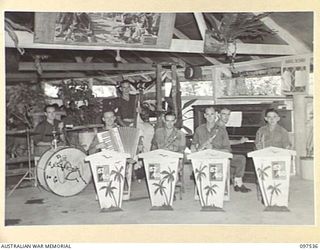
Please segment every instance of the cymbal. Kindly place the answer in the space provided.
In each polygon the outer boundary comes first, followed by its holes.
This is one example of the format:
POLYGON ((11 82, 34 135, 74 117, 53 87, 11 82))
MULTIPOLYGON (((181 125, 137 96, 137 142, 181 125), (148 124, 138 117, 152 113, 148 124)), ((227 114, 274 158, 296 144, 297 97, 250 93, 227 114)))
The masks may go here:
MULTIPOLYGON (((53 136, 53 133, 46 133, 45 136, 53 136)), ((55 132, 55 135, 61 135, 63 133, 59 132, 55 132)))
POLYGON ((83 130, 95 128, 102 128, 103 126, 103 124, 91 124, 87 125, 75 126, 71 128, 66 128, 64 129, 68 132, 69 131, 74 131, 83 130))
POLYGON ((11 136, 26 136, 27 134, 28 132, 30 136, 36 135, 40 134, 35 132, 34 132, 30 130, 7 130, 6 133, 6 135, 11 136))

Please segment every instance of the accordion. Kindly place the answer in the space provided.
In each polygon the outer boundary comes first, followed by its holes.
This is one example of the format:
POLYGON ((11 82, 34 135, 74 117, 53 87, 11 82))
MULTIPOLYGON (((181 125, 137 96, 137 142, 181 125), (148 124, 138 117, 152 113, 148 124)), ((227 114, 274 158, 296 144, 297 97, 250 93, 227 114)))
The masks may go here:
POLYGON ((120 127, 118 128, 114 128, 103 132, 97 133, 97 136, 99 143, 103 143, 105 144, 107 149, 116 151, 130 154, 132 158, 136 155, 139 141, 140 133, 139 129, 130 127, 120 127))

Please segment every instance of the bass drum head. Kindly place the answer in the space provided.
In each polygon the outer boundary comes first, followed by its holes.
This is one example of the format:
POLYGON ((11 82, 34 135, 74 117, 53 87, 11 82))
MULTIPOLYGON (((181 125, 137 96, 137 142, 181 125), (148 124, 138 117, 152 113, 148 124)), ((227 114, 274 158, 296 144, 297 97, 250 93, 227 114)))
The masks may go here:
POLYGON ((77 148, 69 147, 61 147, 51 151, 51 155, 48 150, 43 156, 46 161, 45 165, 44 170, 43 178, 45 182, 47 188, 54 193, 61 196, 72 196, 77 194, 81 192, 89 183, 91 179, 91 172, 90 168, 89 163, 85 163, 84 159, 87 156, 84 152, 77 148), (50 154, 49 158, 46 153, 50 154))
POLYGON ((54 152, 55 150, 50 148, 41 155, 36 168, 38 181, 39 183, 45 190, 50 191, 51 191, 47 185, 45 179, 45 173, 46 165, 48 160, 54 152))

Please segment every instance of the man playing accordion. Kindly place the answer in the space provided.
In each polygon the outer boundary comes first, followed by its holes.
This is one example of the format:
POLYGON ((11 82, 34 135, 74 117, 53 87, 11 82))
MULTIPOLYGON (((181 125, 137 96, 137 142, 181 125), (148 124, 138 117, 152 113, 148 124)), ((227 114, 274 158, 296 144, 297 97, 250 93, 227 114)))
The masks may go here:
MULTIPOLYGON (((117 127, 117 124, 115 123, 116 117, 113 110, 108 110, 103 113, 103 115, 102 119, 104 123, 104 127, 103 129, 104 131, 108 131, 113 128, 117 127)), ((99 142, 97 135, 96 134, 93 140, 90 145, 88 150, 89 154, 92 154, 97 152, 101 149, 106 148, 106 144, 102 142, 99 142)))
POLYGON ((102 149, 106 149, 128 153, 131 155, 131 158, 127 159, 127 163, 126 168, 124 190, 124 195, 123 199, 128 200, 130 195, 131 185, 131 179, 132 165, 136 162, 133 158, 136 153, 139 141, 140 134, 138 129, 125 127, 118 127, 115 122, 116 118, 115 114, 113 110, 108 110, 103 113, 102 119, 104 122, 104 126, 103 131, 99 131, 99 132, 94 138, 89 148, 89 154, 94 154, 102 149))

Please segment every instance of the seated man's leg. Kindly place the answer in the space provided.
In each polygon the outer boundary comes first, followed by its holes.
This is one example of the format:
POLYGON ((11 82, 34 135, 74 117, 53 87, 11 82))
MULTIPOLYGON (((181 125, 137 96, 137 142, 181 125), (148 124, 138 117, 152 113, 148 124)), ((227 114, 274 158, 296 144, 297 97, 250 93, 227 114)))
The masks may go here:
POLYGON ((234 180, 236 171, 236 167, 232 167, 230 163, 230 177, 231 185, 234 185, 234 180))
POLYGON ((234 187, 235 191, 247 192, 251 191, 250 189, 246 188, 243 184, 242 179, 244 175, 246 163, 246 157, 242 155, 234 154, 233 157, 230 162, 231 168, 234 168, 235 170, 234 187))

